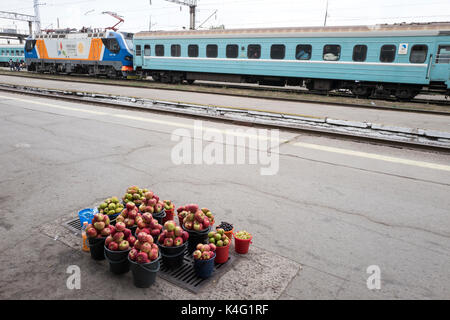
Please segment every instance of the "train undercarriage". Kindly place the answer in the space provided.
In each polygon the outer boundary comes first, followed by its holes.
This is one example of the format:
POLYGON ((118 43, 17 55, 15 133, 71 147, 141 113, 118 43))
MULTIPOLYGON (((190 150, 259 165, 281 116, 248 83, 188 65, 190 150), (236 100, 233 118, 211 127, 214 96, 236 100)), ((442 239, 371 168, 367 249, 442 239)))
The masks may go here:
POLYGON ((62 63, 44 63, 32 63, 28 65, 27 70, 33 72, 41 73, 60 74, 84 74, 97 77, 101 76, 105 76, 112 79, 125 78, 127 74, 117 70, 114 66, 110 65, 94 64, 84 64, 62 63))
MULTIPOLYGON (((309 91, 321 94, 326 94, 331 91, 338 90, 346 90, 350 92, 355 96, 359 98, 386 98, 393 97, 403 101, 411 100, 425 88, 421 85, 390 83, 364 82, 341 80, 317 79, 291 78, 239 75, 182 72, 164 71, 141 71, 139 75, 146 76, 151 76, 157 82, 175 84, 185 83, 192 84, 197 80, 226 82, 237 83, 249 83, 261 85, 285 87, 286 86, 303 86, 309 91)), ((441 84, 440 86, 437 84, 428 88, 432 92, 444 94, 448 94, 446 86, 441 84)))

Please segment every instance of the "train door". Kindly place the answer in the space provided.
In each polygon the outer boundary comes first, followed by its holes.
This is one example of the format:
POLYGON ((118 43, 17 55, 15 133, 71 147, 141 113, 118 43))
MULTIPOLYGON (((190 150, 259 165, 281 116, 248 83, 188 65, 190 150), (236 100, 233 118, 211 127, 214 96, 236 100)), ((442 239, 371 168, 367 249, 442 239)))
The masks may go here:
POLYGON ((449 83, 450 81, 450 43, 444 44, 446 43, 439 43, 437 52, 436 57, 432 65, 431 74, 431 81, 441 81, 449 83))
POLYGON ((135 45, 135 54, 133 59, 135 68, 138 67, 142 67, 143 65, 142 49, 141 45, 135 45))

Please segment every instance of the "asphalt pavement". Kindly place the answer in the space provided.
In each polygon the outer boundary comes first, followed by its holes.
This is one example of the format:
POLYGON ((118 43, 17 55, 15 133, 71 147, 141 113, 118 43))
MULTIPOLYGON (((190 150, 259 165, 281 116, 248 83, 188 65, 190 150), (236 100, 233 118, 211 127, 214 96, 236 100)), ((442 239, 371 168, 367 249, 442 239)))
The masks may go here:
MULTIPOLYGON (((19 298, 96 298, 157 299, 214 298, 213 286, 228 287, 226 298, 311 299, 448 299, 450 295, 450 218, 450 155, 303 133, 280 131, 278 143, 271 146, 270 163, 218 164, 178 164, 174 162, 174 152, 182 135, 194 145, 200 141, 216 150, 226 150, 225 142, 216 138, 232 131, 236 137, 249 127, 203 120, 200 140, 195 136, 195 119, 142 111, 108 108, 0 92, 0 227, 6 248, 0 258, 0 295, 2 299, 19 298), (238 228, 250 231, 254 237, 249 257, 242 257, 234 270, 222 276, 232 288, 218 281, 205 288, 198 296, 157 279, 156 290, 134 288, 128 275, 122 279, 109 275, 106 264, 93 262, 64 231, 63 222, 75 218, 78 210, 92 206, 113 195, 121 196, 129 185, 148 187, 165 199, 171 199, 178 205, 195 202, 212 210, 218 221, 229 221, 238 228), (81 290, 68 290, 66 268, 71 265, 80 265, 83 277, 81 290), (380 268, 381 289, 368 289, 369 266, 380 268), (262 169, 271 166, 274 174, 262 175, 262 169)), ((243 148, 249 156, 253 150, 264 151, 263 145, 243 148)), ((421 115, 414 114, 414 121, 422 123, 421 115)), ((121 92, 138 89, 116 88, 121 92)), ((257 142, 266 140, 258 136, 257 142)))

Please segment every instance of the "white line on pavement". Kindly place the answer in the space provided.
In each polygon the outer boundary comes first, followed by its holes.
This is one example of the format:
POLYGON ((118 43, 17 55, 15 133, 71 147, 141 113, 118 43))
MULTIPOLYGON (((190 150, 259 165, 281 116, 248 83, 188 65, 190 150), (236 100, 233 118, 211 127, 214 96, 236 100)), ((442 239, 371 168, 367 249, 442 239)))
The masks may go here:
MULTIPOLYGON (((332 153, 382 161, 419 167, 450 172, 450 166, 428 162, 412 160, 407 159, 357 151, 352 150, 313 144, 298 142, 288 142, 288 140, 280 139, 279 143, 288 143, 293 146, 332 153)), ((72 107, 61 106, 43 102, 0 95, 0 98, 8 99, 60 109, 80 112, 98 115, 109 115, 118 118, 153 123, 182 128, 193 129, 198 128, 193 124, 188 124, 170 121, 160 120, 150 118, 105 112, 101 112, 72 107)), ((270 137, 259 136, 233 131, 229 131, 225 129, 220 129, 202 126, 202 130, 216 132, 223 134, 232 134, 249 138, 260 139, 270 139, 270 137)))

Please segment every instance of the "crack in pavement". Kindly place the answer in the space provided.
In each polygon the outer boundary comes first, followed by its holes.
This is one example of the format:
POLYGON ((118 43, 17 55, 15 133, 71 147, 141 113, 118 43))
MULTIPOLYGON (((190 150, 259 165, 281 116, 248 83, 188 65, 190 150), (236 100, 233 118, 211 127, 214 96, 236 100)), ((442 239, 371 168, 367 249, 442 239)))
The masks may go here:
POLYGON ((380 171, 361 168, 352 166, 334 163, 322 160, 318 160, 299 156, 297 155, 286 153, 280 153, 280 155, 299 159, 316 163, 320 163, 329 165, 337 167, 347 168, 370 173, 383 175, 416 181, 445 186, 450 186, 450 184, 448 183, 438 182, 419 178, 409 177, 407 176, 390 173, 380 171))

